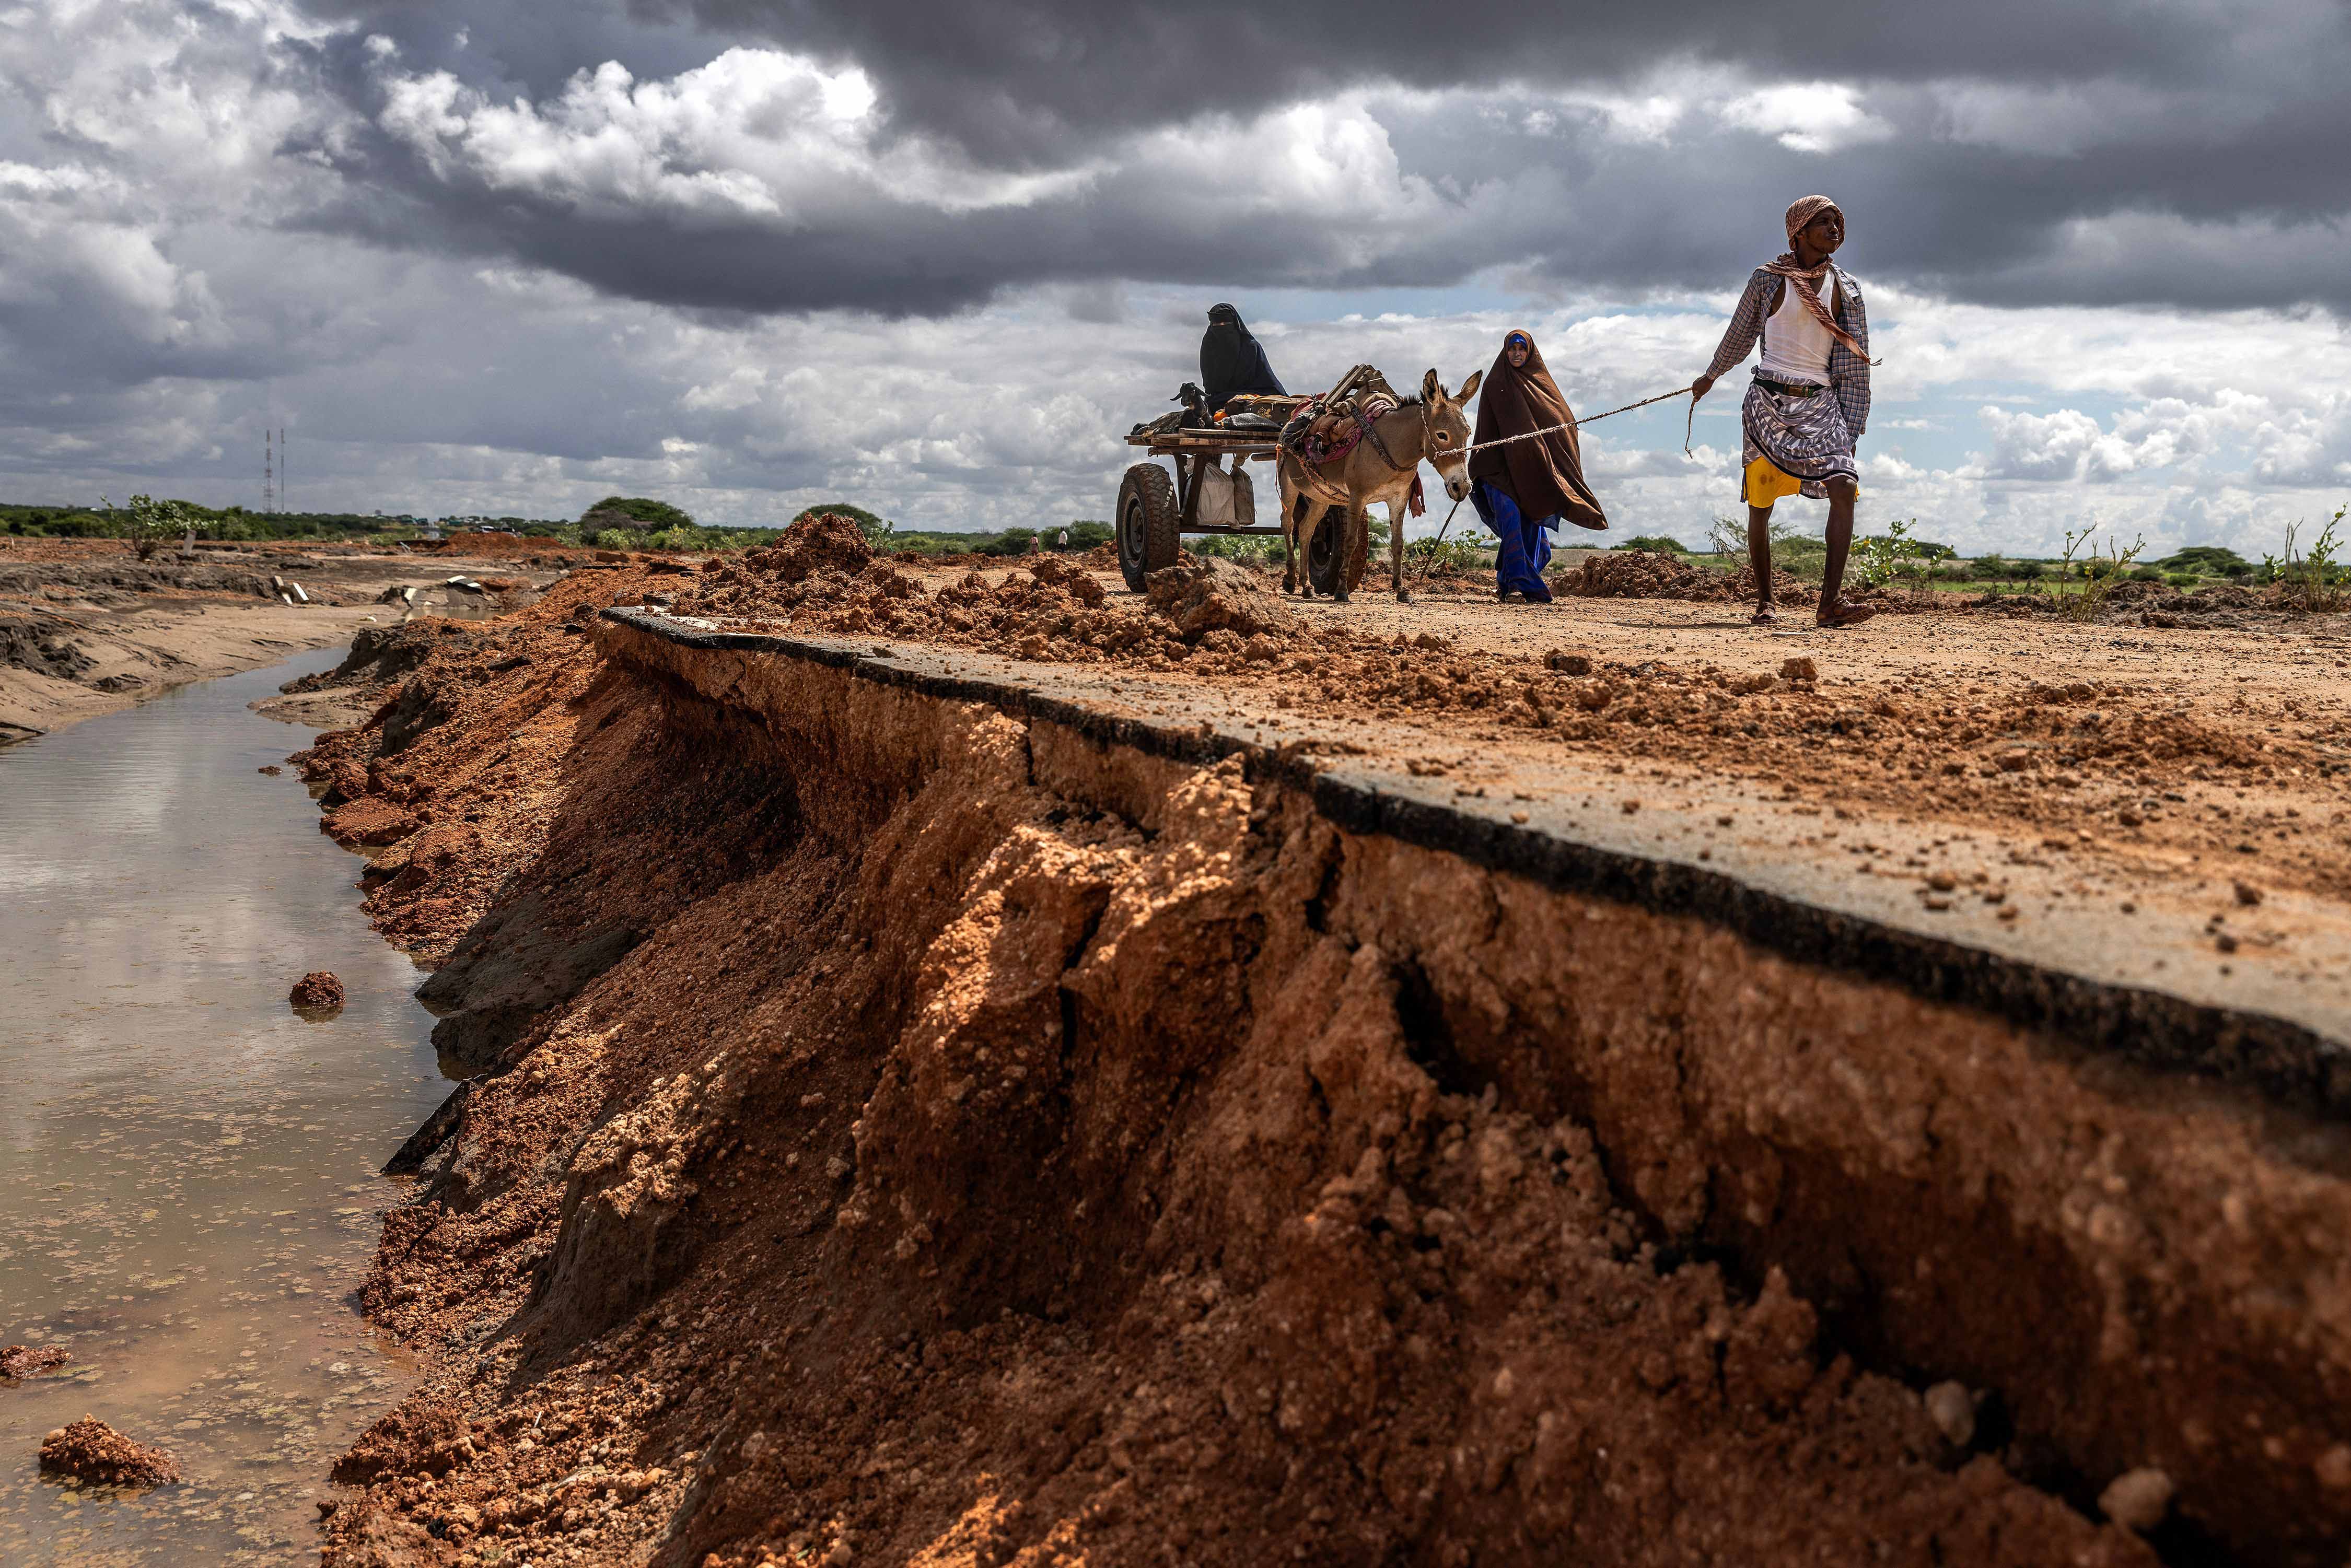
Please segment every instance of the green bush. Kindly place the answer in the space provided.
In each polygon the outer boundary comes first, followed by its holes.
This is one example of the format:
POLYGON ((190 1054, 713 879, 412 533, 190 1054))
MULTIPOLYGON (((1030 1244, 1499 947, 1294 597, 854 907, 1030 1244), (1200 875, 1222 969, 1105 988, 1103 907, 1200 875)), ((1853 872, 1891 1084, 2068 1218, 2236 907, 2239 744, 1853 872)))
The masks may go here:
POLYGON ((2251 573, 2253 565, 2227 547, 2200 545, 2188 547, 2153 563, 2158 568, 2177 572, 2193 572, 2210 576, 2239 577, 2251 573))
POLYGON ((611 550, 627 550, 635 547, 636 538, 632 532, 617 528, 607 528, 596 534, 592 541, 597 548, 611 550))
POLYGON ((1259 536, 1207 536, 1186 541, 1185 548, 1196 555, 1238 560, 1271 560, 1280 557, 1282 541, 1277 538, 1259 536))
POLYGON ((2154 567, 2137 567, 2128 573, 2128 580, 2155 583, 2158 583, 2164 580, 2164 574, 2154 567))
POLYGON ((2174 572, 2163 575, 2163 580, 2168 586, 2184 591, 2191 591, 2197 588, 2201 580, 2194 572, 2174 572))
POLYGON ((1687 547, 1673 537, 1659 535, 1644 535, 1629 538, 1610 548, 1618 550, 1645 550, 1685 555, 1690 553, 1687 547))
POLYGON ((651 498, 611 496, 596 503, 582 515, 582 521, 598 513, 618 513, 658 529, 681 525, 691 528, 694 520, 686 512, 667 503, 651 498))

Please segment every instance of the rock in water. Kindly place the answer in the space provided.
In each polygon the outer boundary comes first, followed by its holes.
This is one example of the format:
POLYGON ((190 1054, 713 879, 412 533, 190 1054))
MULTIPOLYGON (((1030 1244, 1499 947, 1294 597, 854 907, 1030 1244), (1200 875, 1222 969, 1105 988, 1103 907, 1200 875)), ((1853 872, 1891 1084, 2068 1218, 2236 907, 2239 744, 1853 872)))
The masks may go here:
POLYGON ((1150 573, 1146 592, 1149 610, 1173 622, 1180 636, 1193 643, 1213 631, 1230 630, 1243 638, 1264 633, 1280 639, 1300 630, 1298 619, 1249 572, 1228 561, 1211 557, 1150 573))
POLYGON ((0 1377, 16 1380, 67 1363, 72 1359, 70 1352, 61 1346, 33 1346, 12 1344, 0 1348, 0 1377))
POLYGON ((175 1482, 183 1479, 175 1460, 164 1450, 131 1440, 88 1414, 82 1419, 47 1433, 39 1451, 39 1468, 46 1472, 66 1475, 101 1485, 141 1487, 175 1482))
POLYGON ((289 994, 289 1004, 298 1011, 305 1012, 340 1009, 345 1003, 346 994, 340 978, 331 972, 319 971, 306 974, 292 988, 289 994))

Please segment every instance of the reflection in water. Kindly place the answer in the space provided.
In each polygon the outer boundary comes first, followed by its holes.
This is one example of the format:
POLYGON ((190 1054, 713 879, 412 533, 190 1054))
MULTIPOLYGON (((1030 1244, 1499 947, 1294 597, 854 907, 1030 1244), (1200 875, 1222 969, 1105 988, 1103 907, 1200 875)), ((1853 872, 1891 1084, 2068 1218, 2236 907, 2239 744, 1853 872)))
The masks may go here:
POLYGON ((432 1020, 410 996, 414 969, 371 932, 358 909, 354 861, 325 837, 298 780, 258 775, 308 734, 251 714, 246 704, 340 656, 333 651, 185 690, 0 752, 0 1343, 62 1343, 75 1359, 57 1373, 0 1386, 0 1563, 290 1563, 315 1560, 317 1509, 333 1457, 397 1395, 405 1365, 358 1317, 350 1297, 371 1255, 380 1213, 400 1192, 374 1171, 445 1092, 427 1039, 432 1020), (189 1483, 141 1494, 87 1490, 38 1479, 35 1459, 43 1433, 88 1413, 176 1454, 189 1483), (292 982, 314 968, 340 975, 350 1002, 331 1021, 305 1022, 286 1003, 292 982))

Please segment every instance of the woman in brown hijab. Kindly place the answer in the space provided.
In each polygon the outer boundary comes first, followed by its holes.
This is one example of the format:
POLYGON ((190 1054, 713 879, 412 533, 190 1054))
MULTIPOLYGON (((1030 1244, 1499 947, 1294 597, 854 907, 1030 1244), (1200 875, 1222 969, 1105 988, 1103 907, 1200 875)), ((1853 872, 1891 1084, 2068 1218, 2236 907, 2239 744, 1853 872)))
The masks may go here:
POLYGON ((1498 595, 1503 602, 1549 602, 1552 596, 1541 574, 1552 552, 1547 532, 1563 519, 1587 528, 1605 529, 1608 520, 1582 475, 1579 442, 1571 412, 1527 331, 1513 329, 1482 385, 1468 469, 1474 503, 1486 525, 1501 540, 1498 555, 1498 595), (1539 430, 1547 434, 1493 445, 1539 430))

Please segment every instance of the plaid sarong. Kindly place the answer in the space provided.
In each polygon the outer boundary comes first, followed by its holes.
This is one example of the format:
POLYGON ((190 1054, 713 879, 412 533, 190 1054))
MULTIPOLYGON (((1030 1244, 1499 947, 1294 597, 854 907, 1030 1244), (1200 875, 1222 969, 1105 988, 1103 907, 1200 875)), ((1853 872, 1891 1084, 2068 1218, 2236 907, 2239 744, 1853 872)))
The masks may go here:
POLYGON ((1758 381, 1751 382, 1742 405, 1742 467, 1761 457, 1801 484, 1802 495, 1817 500, 1827 497, 1823 481, 1839 474, 1859 480, 1854 438, 1839 399, 1828 387, 1802 398, 1775 392, 1758 381))

